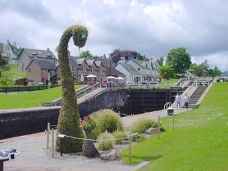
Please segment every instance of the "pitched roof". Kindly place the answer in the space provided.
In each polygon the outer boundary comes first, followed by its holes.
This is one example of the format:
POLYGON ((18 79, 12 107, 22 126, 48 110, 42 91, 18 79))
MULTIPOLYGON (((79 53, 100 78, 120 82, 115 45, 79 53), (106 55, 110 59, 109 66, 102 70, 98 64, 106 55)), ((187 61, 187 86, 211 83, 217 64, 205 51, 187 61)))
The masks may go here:
POLYGON ((12 51, 17 57, 17 59, 18 59, 26 57, 40 56, 38 57, 43 58, 53 58, 55 57, 53 53, 48 49, 44 50, 33 49, 27 48, 21 48, 17 46, 12 44, 8 41, 8 44, 12 51))
POLYGON ((25 48, 22 53, 19 57, 19 58, 28 57, 39 56, 39 58, 54 58, 54 54, 49 50, 43 50, 31 49, 25 48))
POLYGON ((135 75, 154 75, 154 73, 151 69, 147 68, 144 66, 140 64, 138 60, 131 60, 127 61, 120 61, 118 65, 120 65, 124 68, 129 72, 135 75))
POLYGON ((50 70, 55 70, 56 68, 56 67, 55 63, 51 60, 43 59, 39 58, 35 58, 31 60, 31 61, 26 68, 26 69, 33 63, 38 64, 41 69, 50 70))

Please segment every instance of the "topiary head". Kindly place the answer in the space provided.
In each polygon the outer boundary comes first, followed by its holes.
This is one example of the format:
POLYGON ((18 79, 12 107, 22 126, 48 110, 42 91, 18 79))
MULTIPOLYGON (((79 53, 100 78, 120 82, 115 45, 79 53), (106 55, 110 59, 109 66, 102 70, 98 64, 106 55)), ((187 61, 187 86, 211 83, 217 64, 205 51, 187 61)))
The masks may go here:
POLYGON ((86 27, 79 25, 77 25, 72 28, 72 33, 74 45, 78 46, 80 48, 84 46, 87 40, 88 35, 88 31, 86 27))

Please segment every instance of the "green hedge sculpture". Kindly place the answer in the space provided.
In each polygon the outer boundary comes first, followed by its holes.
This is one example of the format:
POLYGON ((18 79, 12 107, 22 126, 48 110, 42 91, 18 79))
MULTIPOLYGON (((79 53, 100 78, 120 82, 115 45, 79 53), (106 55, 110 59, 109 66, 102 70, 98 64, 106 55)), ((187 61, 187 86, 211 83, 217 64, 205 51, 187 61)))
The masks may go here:
MULTIPOLYGON (((63 99, 63 103, 58 120, 57 128, 59 133, 74 137, 83 137, 83 133, 80 127, 80 117, 77 103, 77 99, 75 95, 74 84, 72 75, 69 64, 68 49, 68 43, 72 36, 74 45, 80 48, 84 46, 86 42, 88 34, 87 28, 83 26, 78 25, 74 25, 66 29, 61 38, 57 49, 59 61, 61 78, 62 85, 63 99)), ((63 153, 71 153, 80 152, 82 149, 83 140, 77 140, 70 138, 57 138, 57 151, 61 151, 63 153)))

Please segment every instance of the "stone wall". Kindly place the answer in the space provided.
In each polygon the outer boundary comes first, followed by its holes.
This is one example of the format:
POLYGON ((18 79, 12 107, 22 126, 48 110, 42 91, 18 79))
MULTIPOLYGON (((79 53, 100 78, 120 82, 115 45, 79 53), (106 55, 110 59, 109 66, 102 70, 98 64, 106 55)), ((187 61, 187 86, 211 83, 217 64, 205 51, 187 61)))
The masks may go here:
MULTIPOLYGON (((149 111, 159 110, 163 108, 164 104, 169 101, 173 101, 176 94, 177 90, 150 90, 136 89, 130 90, 124 89, 112 90, 110 89, 87 100, 79 104, 79 109, 81 117, 91 114, 91 113, 99 110, 108 108, 113 109, 121 113, 129 114, 134 113, 141 113, 149 111)), ((55 106, 53 107, 43 107, 31 109, 21 110, 14 110, 4 111, 0 112, 0 139, 33 133, 40 132, 45 130, 48 122, 55 126, 57 123, 60 107, 61 106, 55 106)))

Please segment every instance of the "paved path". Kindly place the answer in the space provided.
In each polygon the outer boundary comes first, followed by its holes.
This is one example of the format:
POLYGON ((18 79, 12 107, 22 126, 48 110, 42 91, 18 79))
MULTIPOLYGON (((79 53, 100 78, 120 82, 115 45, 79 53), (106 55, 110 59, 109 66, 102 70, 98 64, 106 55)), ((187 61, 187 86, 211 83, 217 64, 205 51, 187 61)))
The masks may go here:
POLYGON ((81 156, 75 156, 65 155, 62 157, 58 156, 54 159, 50 158, 50 153, 47 153, 45 146, 45 137, 46 137, 44 133, 35 134, 18 137, 2 140, 0 140, 0 149, 9 148, 15 148, 20 151, 20 155, 16 157, 16 159, 5 162, 5 171, 115 171, 132 171, 135 167, 122 164, 120 161, 116 161, 106 162, 99 159, 89 159, 85 157, 81 156))
MULTIPOLYGON (((148 113, 139 114, 123 117, 122 120, 124 127, 126 127, 126 128, 131 126, 136 121, 140 119, 149 118, 156 120, 157 120, 159 116, 162 117, 168 116, 167 115, 167 114, 166 110, 158 110, 160 111, 146 112, 148 113)), ((175 109, 175 114, 176 114, 188 111, 188 110, 192 110, 189 108, 190 109, 183 108, 179 108, 181 109, 175 109)))
MULTIPOLYGON (((11 148, 16 148, 21 154, 15 158, 17 159, 5 162, 5 170, 8 171, 134 171, 137 166, 131 166, 122 164, 121 161, 112 161, 106 162, 99 159, 89 159, 85 157, 81 156, 77 156, 65 155, 63 157, 57 156, 53 159, 51 158, 51 154, 47 152, 45 148, 46 142, 46 135, 43 133, 39 133, 35 134, 29 135, 0 140, 0 149, 11 148)), ((162 117, 167 116, 166 111, 162 110, 161 111, 157 111, 140 114, 126 117, 122 118, 124 126, 127 127, 131 126, 135 121, 141 118, 152 118, 156 119, 159 115, 162 117)), ((176 113, 184 112, 187 109, 177 109, 176 113)))

